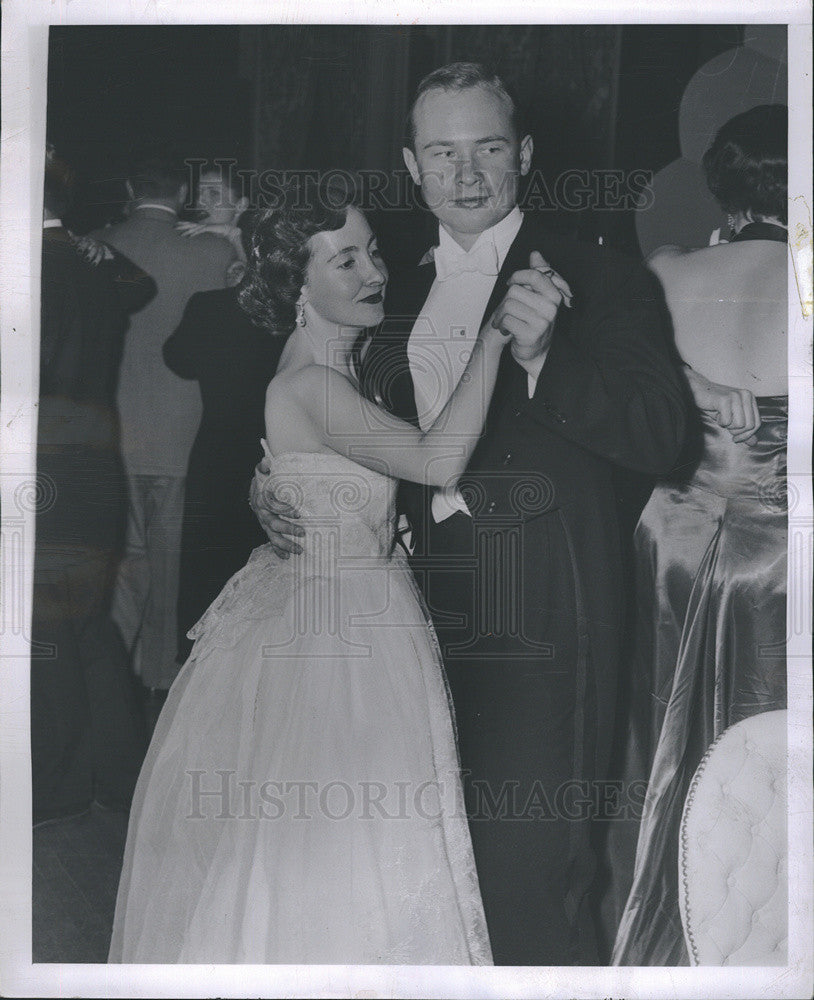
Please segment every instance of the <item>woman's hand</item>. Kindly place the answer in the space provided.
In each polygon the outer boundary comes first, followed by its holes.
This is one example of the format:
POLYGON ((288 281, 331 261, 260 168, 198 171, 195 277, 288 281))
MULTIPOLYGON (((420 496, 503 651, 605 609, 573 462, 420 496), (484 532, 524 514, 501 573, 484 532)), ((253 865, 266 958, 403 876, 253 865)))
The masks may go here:
POLYGON ((186 237, 193 237, 204 233, 208 233, 221 236, 231 240, 235 237, 236 232, 239 236, 239 231, 236 227, 225 224, 219 224, 204 222, 200 223, 196 223, 188 221, 181 221, 176 224, 176 230, 182 235, 186 237))
POLYGON ((491 351, 500 350, 513 339, 511 333, 505 332, 501 325, 501 315, 503 307, 502 302, 480 330, 478 339, 482 342, 483 349, 491 351))

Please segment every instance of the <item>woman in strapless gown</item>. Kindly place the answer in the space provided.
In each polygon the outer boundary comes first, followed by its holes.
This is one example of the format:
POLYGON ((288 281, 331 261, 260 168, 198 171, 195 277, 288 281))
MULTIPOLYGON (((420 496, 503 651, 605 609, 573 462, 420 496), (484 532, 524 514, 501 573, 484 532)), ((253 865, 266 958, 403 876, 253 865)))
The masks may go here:
POLYGON ((195 643, 162 711, 136 791, 116 909, 110 961, 162 963, 491 964, 491 954, 462 797, 454 727, 438 643, 402 549, 393 544, 396 477, 440 484, 459 474, 482 425, 504 342, 497 313, 478 339, 468 370, 442 416, 425 434, 360 398, 347 367, 357 332, 380 321, 387 274, 366 221, 355 208, 265 211, 257 221, 241 303, 267 327, 280 328, 281 317, 293 330, 266 397, 268 479, 255 480, 298 509, 304 554, 291 561, 268 544, 258 547, 189 634, 195 643))
POLYGON ((678 905, 678 842, 683 806, 693 774, 710 745, 730 726, 752 715, 786 707, 786 453, 788 410, 786 359, 786 108, 767 106, 742 114, 724 126, 704 160, 711 188, 732 216, 731 242, 688 253, 671 247, 653 257, 650 264, 660 277, 673 319, 676 339, 699 410, 699 454, 654 490, 636 529, 637 631, 633 670, 633 722, 629 752, 630 775, 648 778, 631 888, 616 937, 612 963, 630 965, 688 965, 678 905), (744 192, 744 176, 756 186, 744 192))
POLYGON ((257 549, 192 631, 193 652, 167 697, 138 786, 130 826, 113 943, 124 962, 369 963, 483 964, 490 956, 465 814, 456 801, 459 780, 454 733, 438 650, 401 548, 392 551, 394 481, 338 456, 287 453, 271 460, 270 489, 298 504, 306 531, 300 558, 281 560, 268 544, 257 549))

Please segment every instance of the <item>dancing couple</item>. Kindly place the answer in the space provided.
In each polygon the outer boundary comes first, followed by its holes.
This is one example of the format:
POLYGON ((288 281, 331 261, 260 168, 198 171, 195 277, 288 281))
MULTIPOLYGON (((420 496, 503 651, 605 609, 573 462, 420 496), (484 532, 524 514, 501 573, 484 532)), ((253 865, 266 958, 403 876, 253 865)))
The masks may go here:
POLYGON ((538 823, 523 813, 536 794, 558 801, 557 790, 603 779, 611 736, 622 607, 619 539, 611 474, 614 463, 656 475, 671 468, 681 446, 685 420, 684 389, 670 356, 658 287, 643 269, 609 251, 556 238, 517 208, 519 179, 530 170, 533 144, 502 81, 475 64, 459 63, 437 70, 421 82, 410 112, 404 160, 439 225, 437 246, 392 282, 365 217, 355 206, 268 209, 256 221, 240 301, 260 325, 289 336, 266 397, 265 456, 255 475, 251 500, 270 538, 232 579, 193 630, 194 646, 160 717, 134 799, 111 947, 111 962, 566 965, 597 962, 588 903, 593 873, 589 814, 567 806, 538 823))

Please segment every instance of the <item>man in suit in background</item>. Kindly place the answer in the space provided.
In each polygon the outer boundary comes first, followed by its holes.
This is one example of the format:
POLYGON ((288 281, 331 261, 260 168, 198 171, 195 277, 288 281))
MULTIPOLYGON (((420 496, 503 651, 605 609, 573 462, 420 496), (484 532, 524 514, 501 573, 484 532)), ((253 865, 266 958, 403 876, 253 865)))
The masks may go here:
MULTIPOLYGON (((642 268, 606 250, 561 240, 517 207, 519 178, 529 171, 534 143, 521 127, 517 107, 500 79, 477 64, 459 63, 437 70, 422 81, 410 112, 404 161, 439 224, 438 242, 415 267, 391 275, 386 300, 388 317, 369 345, 361 378, 369 395, 405 419, 429 427, 459 380, 479 329, 503 299, 512 346, 505 351, 483 434, 456 491, 432 491, 401 483, 399 503, 411 530, 412 565, 427 599, 440 641, 455 710, 470 829, 495 963, 509 965, 597 964, 599 957, 588 900, 596 865, 589 839, 612 736, 623 604, 619 529, 612 480, 614 463, 654 475, 671 469, 682 445, 686 412, 684 385, 669 356, 668 333, 657 284, 642 268)), ((260 514, 275 547, 297 551, 282 505, 260 514)))
POLYGON ((162 346, 179 323, 188 300, 195 292, 226 287, 228 269, 236 255, 229 240, 207 233, 190 240, 177 230, 178 214, 188 199, 188 187, 183 165, 161 157, 148 157, 134 164, 127 183, 131 203, 129 218, 93 235, 127 256, 156 280, 157 296, 134 316, 125 343, 118 392, 122 429, 122 450, 127 472, 130 501, 126 553, 120 567, 112 610, 144 686, 150 689, 168 689, 178 671, 176 613, 185 479, 189 454, 202 415, 198 386, 173 374, 162 361, 162 346))
POLYGON ((37 510, 32 612, 31 721, 33 816, 35 824, 85 812, 94 801, 106 807, 128 808, 146 747, 146 734, 124 647, 110 615, 110 600, 116 565, 124 542, 126 483, 120 452, 115 386, 129 312, 142 307, 155 293, 155 283, 129 261, 112 252, 95 264, 86 259, 61 221, 71 201, 72 170, 50 149, 46 157, 42 256, 40 364, 37 452, 37 472, 42 501, 37 510))

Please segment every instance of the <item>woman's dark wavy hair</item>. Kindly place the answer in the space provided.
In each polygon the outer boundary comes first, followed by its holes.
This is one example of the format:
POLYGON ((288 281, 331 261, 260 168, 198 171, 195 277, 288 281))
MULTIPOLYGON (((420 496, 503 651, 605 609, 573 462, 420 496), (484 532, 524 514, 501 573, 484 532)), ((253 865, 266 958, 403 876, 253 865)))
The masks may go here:
POLYGON ((304 205, 288 191, 281 207, 259 211, 252 218, 246 270, 238 295, 239 304, 256 325, 280 333, 290 333, 296 325, 296 304, 300 296, 310 255, 308 240, 317 233, 341 229, 345 224, 350 201, 316 198, 314 204, 304 205))
POLYGON ((723 209, 728 212, 750 212, 756 217, 772 217, 787 223, 787 180, 788 110, 784 105, 775 104, 758 106, 731 119, 720 129, 702 161, 709 188, 723 209))

